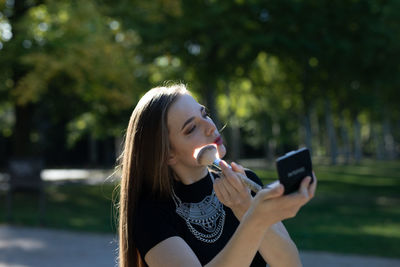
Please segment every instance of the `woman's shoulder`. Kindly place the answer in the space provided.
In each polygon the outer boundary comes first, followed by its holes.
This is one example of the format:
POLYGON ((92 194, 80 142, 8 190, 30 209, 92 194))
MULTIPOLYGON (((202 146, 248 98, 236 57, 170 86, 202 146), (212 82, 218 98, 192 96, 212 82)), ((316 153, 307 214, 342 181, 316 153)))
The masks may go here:
POLYGON ((148 213, 155 214, 156 211, 158 213, 156 214, 163 213, 169 213, 174 208, 172 198, 170 199, 166 197, 162 198, 160 197, 146 196, 139 198, 139 199, 137 203, 137 212, 141 215, 145 215, 148 213))
POLYGON ((176 227, 176 218, 173 207, 169 200, 146 197, 139 200, 136 212, 133 219, 134 223, 134 238, 141 255, 145 255, 149 250, 157 244, 166 239, 173 236, 177 236, 178 234, 176 227))

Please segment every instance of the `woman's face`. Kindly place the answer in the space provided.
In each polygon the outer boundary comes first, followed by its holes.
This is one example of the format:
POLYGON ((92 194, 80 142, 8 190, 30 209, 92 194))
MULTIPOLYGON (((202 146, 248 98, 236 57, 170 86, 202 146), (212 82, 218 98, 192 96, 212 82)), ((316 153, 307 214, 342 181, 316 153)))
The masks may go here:
POLYGON ((207 113, 204 106, 200 105, 190 94, 183 94, 172 104, 167 115, 169 135, 169 139, 171 146, 171 156, 174 164, 182 164, 188 167, 199 167, 193 155, 195 150, 195 149, 213 143, 217 145, 218 152, 221 158, 225 156, 226 150, 222 142, 222 139, 212 120, 207 113))

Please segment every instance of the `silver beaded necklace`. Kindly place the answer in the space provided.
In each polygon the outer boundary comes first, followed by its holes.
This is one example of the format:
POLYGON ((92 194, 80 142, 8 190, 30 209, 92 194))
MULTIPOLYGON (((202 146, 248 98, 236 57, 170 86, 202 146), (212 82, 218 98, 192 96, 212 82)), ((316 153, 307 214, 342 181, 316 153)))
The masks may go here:
MULTIPOLYGON (((223 204, 219 201, 213 189, 211 195, 207 196, 201 201, 197 203, 183 203, 172 189, 172 197, 176 206, 176 213, 184 219, 191 233, 199 240, 206 243, 213 243, 219 239, 223 231, 225 219, 225 212, 223 208, 223 204), (198 230, 204 230, 201 232, 198 230)), ((214 175, 210 172, 212 182, 214 182, 214 175)))

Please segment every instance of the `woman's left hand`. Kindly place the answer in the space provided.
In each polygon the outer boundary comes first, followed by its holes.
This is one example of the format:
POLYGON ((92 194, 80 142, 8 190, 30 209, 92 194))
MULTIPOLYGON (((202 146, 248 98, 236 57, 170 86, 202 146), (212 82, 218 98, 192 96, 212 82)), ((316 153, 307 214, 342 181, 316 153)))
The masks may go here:
POLYGON ((236 173, 237 172, 245 175, 244 169, 241 165, 234 163, 231 164, 232 169, 230 169, 228 165, 225 161, 221 161, 220 166, 222 170, 222 174, 220 178, 215 179, 214 186, 214 190, 219 200, 227 207, 231 208, 236 217, 240 220, 250 206, 252 198, 250 191, 247 187, 238 176, 236 173))

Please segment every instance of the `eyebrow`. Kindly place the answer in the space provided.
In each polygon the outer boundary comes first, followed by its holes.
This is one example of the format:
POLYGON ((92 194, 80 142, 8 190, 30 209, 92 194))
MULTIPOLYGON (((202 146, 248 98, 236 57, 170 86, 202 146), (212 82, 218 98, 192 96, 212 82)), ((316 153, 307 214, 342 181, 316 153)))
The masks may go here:
MULTIPOLYGON (((181 132, 185 127, 185 126, 194 120, 196 118, 193 116, 191 117, 187 120, 186 120, 181 129, 181 132)), ((200 108, 200 112, 202 112, 205 108, 206 107, 202 106, 200 108)))

